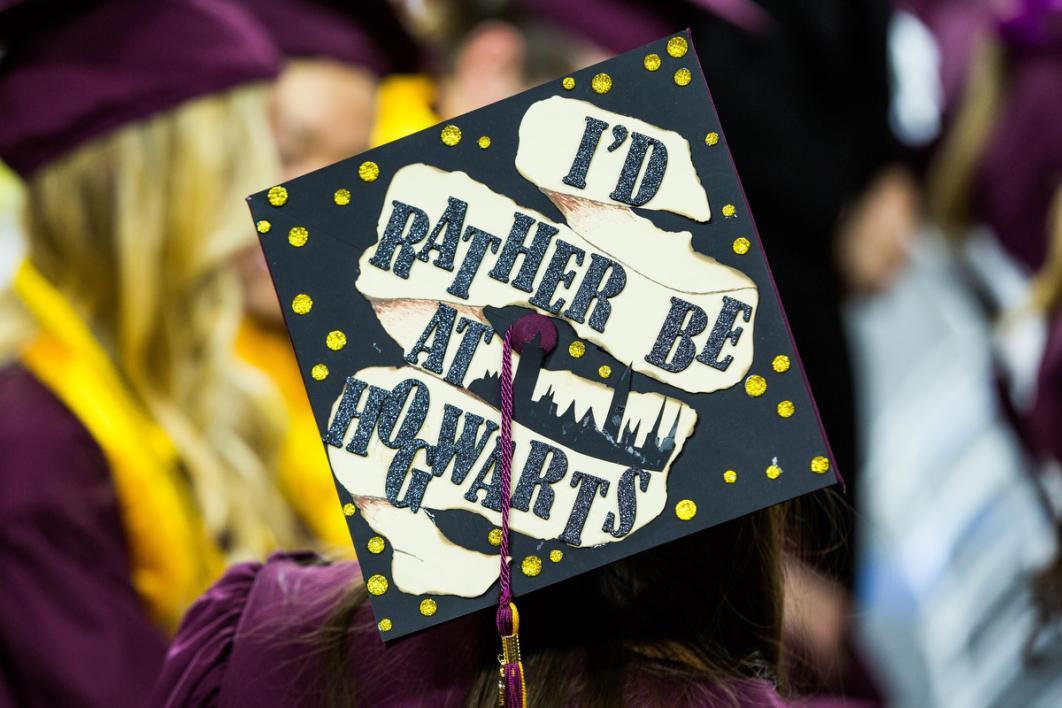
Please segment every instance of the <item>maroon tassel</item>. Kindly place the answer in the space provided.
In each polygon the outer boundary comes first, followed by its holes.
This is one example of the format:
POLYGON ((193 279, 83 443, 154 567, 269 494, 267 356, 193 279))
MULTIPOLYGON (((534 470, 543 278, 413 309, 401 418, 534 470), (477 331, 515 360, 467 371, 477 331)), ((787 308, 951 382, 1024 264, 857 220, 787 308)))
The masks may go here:
POLYGON ((498 706, 502 708, 526 708, 527 700, 526 680, 520 652, 519 635, 519 614, 512 601, 511 574, 509 563, 509 518, 511 503, 512 457, 513 453, 512 434, 513 406, 511 353, 513 348, 522 351, 524 345, 536 341, 546 353, 557 345, 557 332, 549 318, 539 314, 529 314, 521 318, 506 331, 503 341, 502 367, 500 384, 501 405, 500 445, 502 450, 501 469, 501 492, 500 595, 496 618, 496 624, 502 643, 502 653, 499 657, 500 665, 498 706))

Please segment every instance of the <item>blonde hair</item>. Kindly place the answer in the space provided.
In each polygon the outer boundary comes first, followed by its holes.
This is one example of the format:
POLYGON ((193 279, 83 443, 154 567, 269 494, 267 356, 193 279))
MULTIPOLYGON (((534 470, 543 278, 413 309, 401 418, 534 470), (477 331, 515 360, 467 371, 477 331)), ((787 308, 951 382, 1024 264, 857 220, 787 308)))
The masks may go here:
POLYGON ((261 556, 279 543, 293 542, 293 519, 273 485, 273 468, 283 423, 281 408, 267 380, 234 358, 233 341, 242 313, 241 291, 230 263, 236 252, 253 244, 253 233, 242 199, 277 173, 266 113, 267 89, 263 86, 248 86, 199 99, 94 140, 33 176, 26 185, 25 214, 28 260, 78 309, 136 398, 174 442, 208 531, 222 541, 231 559, 261 556))
MULTIPOLYGON (((960 239, 974 222, 970 203, 976 171, 996 124, 1005 95, 1008 78, 1008 68, 1003 47, 994 39, 982 36, 975 45, 967 81, 954 124, 941 146, 928 174, 928 202, 936 222, 951 238, 960 239)), ((1062 183, 1053 197, 1047 221, 1047 242, 1045 262, 1032 281, 1031 306, 1050 315, 1062 310, 1062 183)))

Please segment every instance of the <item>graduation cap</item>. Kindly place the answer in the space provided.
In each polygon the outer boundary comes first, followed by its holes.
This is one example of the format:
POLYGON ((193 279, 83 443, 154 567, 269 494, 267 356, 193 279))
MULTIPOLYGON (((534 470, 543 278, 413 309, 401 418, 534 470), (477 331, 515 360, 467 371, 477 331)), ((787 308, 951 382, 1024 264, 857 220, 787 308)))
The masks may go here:
POLYGON ((382 638, 391 640, 499 602, 499 545, 511 556, 511 590, 517 597, 683 536, 832 484, 839 479, 742 189, 688 34, 666 38, 248 198, 340 495, 382 638), (504 486, 503 404, 511 401, 511 483, 504 486), (509 396, 502 395, 507 363, 512 377, 509 396), (502 533, 502 507, 508 502, 508 534, 502 533))

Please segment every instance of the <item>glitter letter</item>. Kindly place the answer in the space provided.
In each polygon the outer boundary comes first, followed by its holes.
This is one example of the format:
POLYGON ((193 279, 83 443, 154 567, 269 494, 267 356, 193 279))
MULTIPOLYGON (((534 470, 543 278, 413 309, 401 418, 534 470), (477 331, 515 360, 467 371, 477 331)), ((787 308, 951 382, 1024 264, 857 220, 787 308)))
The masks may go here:
POLYGON ((747 304, 724 295, 723 300, 723 306, 704 348, 697 357, 698 361, 721 371, 726 371, 733 360, 732 355, 726 355, 722 360, 718 359, 725 340, 729 340, 732 345, 736 346, 743 331, 742 327, 733 328, 737 313, 742 312, 745 323, 750 321, 752 314, 752 308, 747 304))
POLYGON ((445 377, 446 382, 459 386, 463 386, 463 380, 480 341, 489 344, 495 333, 491 326, 463 316, 457 323, 456 331, 460 334, 464 332, 456 355, 445 377))
POLYGON ((659 141, 634 131, 630 148, 615 189, 609 196, 614 200, 633 206, 642 206, 655 196, 660 187, 667 166, 668 156, 666 146, 659 141), (635 184, 647 152, 651 146, 652 148, 642 181, 637 194, 632 196, 635 184))
POLYGON ((615 513, 611 512, 607 514, 602 530, 609 533, 616 538, 622 538, 628 534, 633 527, 637 513, 636 492, 634 486, 635 477, 637 478, 639 487, 642 492, 646 492, 651 478, 651 473, 635 467, 626 469, 618 484, 618 491, 619 521, 617 526, 615 513))
POLYGON ((567 455, 560 449, 539 441, 532 440, 529 454, 519 480, 512 494, 512 507, 527 512, 529 508, 532 495, 536 486, 540 488, 534 505, 534 515, 548 520, 555 496, 551 486, 562 479, 567 472, 567 455), (548 469, 540 475, 548 454, 550 458, 548 469))
POLYGON ((434 452, 434 448, 427 442, 419 438, 415 438, 402 445, 390 464, 385 481, 385 489, 388 500, 394 507, 399 508, 409 507, 412 512, 418 512, 428 484, 433 478, 432 474, 420 469, 410 469, 417 452, 421 449, 426 449, 430 458, 434 452), (403 483, 411 471, 412 476, 404 498, 398 498, 403 483))
POLYGON ((382 405, 388 394, 388 390, 373 386, 369 386, 365 382, 350 376, 346 383, 340 403, 324 440, 328 444, 334 447, 342 447, 344 438, 351 422, 355 417, 359 421, 355 433, 347 447, 347 451, 365 457, 369 439, 376 426, 382 405), (357 406, 367 385, 369 393, 364 407, 359 411, 357 406))
POLYGON ((501 508, 501 476, 499 472, 501 456, 500 437, 496 441, 494 449, 480 470, 472 484, 463 497, 467 500, 474 503, 478 501, 478 492, 482 490, 487 491, 481 504, 485 508, 500 512, 501 508), (492 475, 490 482, 484 482, 488 474, 492 475))
POLYGON ((522 254, 524 256, 518 276, 512 281, 512 286, 525 292, 531 293, 534 279, 551 239, 559 230, 540 221, 530 248, 524 242, 531 226, 535 221, 532 217, 516 211, 513 226, 506 240, 502 252, 489 276, 503 283, 508 283, 517 256, 522 254))
POLYGON ((452 284, 447 288, 447 292, 457 297, 468 299, 468 289, 482 262, 485 251, 489 247, 492 253, 496 253, 501 240, 494 235, 470 225, 462 237, 464 241, 473 240, 462 261, 461 266, 452 284))
POLYGON ((424 360, 422 367, 437 374, 441 374, 444 360, 457 312, 454 308, 440 302, 437 310, 415 345, 405 358, 406 362, 416 366, 420 353, 429 351, 429 356, 424 360), (426 346, 426 341, 434 333, 432 346, 426 346))
POLYGON ((453 458, 454 464, 451 480, 456 486, 463 483, 475 461, 479 459, 490 438, 498 429, 498 425, 475 414, 466 412, 450 404, 444 404, 444 413, 431 472, 436 476, 442 476, 453 458), (460 437, 455 440, 457 424, 463 412, 465 420, 460 437), (477 438, 477 432, 485 422, 484 433, 477 438))
POLYGON ((427 414, 431 396, 427 385, 416 379, 410 378, 402 381, 389 393, 381 409, 377 430, 379 439, 389 448, 398 450, 412 440, 419 431, 427 414), (409 406, 402 424, 393 439, 389 439, 411 393, 413 391, 413 399, 409 406))
POLYGON ((590 162, 596 150, 603 131, 608 127, 608 123, 586 115, 585 119, 586 125, 581 141, 569 172, 562 180, 567 185, 580 189, 586 188, 586 176, 590 162))
POLYGON ((394 274, 402 278, 408 278, 410 266, 416 255, 412 245, 424 239, 428 232, 429 221, 425 211, 393 199, 393 211, 374 255, 369 262, 373 265, 385 271, 391 268, 391 262, 395 249, 399 247, 399 253, 393 268, 394 274), (413 220, 404 238, 402 238, 411 215, 413 220))
POLYGON ((417 255, 418 259, 424 262, 428 261, 430 251, 435 249, 439 253, 433 265, 452 272, 454 259, 463 227, 468 204, 454 197, 449 197, 447 208, 431 232, 430 237, 417 255), (442 243, 437 242, 438 237, 445 228, 445 233, 442 243))
POLYGON ((693 360, 696 348, 691 338, 702 332, 707 324, 707 316, 702 309, 693 304, 675 297, 671 297, 671 309, 665 320, 650 354, 645 357, 645 361, 667 371, 675 373, 685 370, 693 360), (668 363, 667 358, 677 339, 678 343, 672 361, 668 363), (683 329, 687 313, 691 315, 688 325, 683 329))
POLYGON ((582 323, 591 302, 597 300, 588 325, 598 332, 603 332, 611 312, 611 306, 607 299, 617 296, 626 286, 626 274, 624 268, 617 262, 597 254, 591 254, 591 263, 581 282, 580 287, 570 307, 565 311, 564 316, 574 321, 582 323), (609 278, 604 287, 598 290, 605 273, 610 271, 609 278))
POLYGON ((571 479, 571 488, 579 487, 576 500, 565 528, 558 540, 573 546, 581 546, 581 534, 595 496, 605 497, 610 486, 608 481, 576 470, 571 479))
POLYGON ((585 254, 583 250, 558 238, 554 254, 542 278, 537 291, 533 297, 529 299, 529 303, 556 315, 564 305, 566 301, 562 298, 551 304, 550 302, 559 284, 563 283, 566 288, 570 286, 576 274, 574 270, 566 270, 569 261, 574 256, 577 265, 581 265, 585 254))

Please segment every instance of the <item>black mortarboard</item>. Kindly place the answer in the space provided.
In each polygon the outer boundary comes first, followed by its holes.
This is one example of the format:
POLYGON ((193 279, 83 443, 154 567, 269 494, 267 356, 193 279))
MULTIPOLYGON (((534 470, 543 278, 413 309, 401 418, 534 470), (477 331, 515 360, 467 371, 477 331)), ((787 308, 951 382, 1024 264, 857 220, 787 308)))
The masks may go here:
POLYGON ((532 312, 541 316, 515 335, 523 351, 513 359, 512 586, 516 597, 621 558, 836 482, 828 448, 747 203, 688 35, 667 38, 252 196, 250 202, 384 639, 398 637, 498 602, 500 503, 500 377, 504 333, 532 312))

